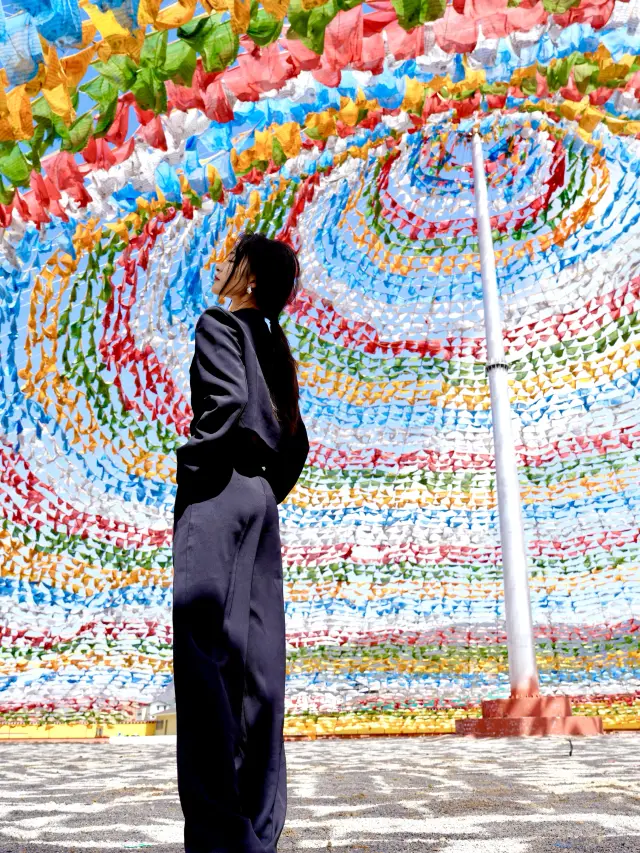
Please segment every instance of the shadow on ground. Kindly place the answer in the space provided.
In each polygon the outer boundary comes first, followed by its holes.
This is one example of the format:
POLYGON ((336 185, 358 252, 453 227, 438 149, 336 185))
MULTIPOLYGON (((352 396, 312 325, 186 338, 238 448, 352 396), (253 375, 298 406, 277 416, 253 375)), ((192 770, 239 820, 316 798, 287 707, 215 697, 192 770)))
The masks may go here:
MULTIPOLYGON (((640 734, 617 734, 599 738, 573 739, 573 755, 563 738, 478 740, 452 737, 388 738, 287 742, 289 797, 288 819, 278 852, 325 850, 376 853, 557 853, 640 853, 640 734)), ((0 853, 70 853, 97 850, 148 850, 152 853, 182 853, 182 818, 175 785, 175 743, 162 739, 147 738, 96 744, 34 744, 0 743, 0 853)))

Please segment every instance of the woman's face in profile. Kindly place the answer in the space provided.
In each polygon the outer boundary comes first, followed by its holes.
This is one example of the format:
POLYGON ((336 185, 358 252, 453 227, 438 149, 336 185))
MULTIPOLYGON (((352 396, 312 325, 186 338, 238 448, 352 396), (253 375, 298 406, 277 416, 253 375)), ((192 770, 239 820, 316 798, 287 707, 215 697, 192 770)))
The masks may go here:
POLYGON ((223 289, 225 297, 232 297, 245 291, 250 278, 250 271, 247 258, 242 260, 231 279, 234 257, 234 249, 232 248, 226 258, 222 261, 216 264, 213 287, 212 288, 214 294, 219 295, 223 289))

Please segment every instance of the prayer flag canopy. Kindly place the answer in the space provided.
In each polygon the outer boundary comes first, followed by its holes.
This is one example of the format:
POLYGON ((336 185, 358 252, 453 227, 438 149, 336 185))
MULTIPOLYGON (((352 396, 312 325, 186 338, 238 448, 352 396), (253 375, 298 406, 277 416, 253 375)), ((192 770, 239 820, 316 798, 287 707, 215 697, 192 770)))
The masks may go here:
POLYGON ((569 694, 613 728, 638 717, 640 370, 640 227, 640 3, 616 0, 399 0, 395 2, 196 0, 11 0, 0 7, 0 339, 2 510, 0 589, 0 721, 130 719, 138 703, 151 701, 171 680, 171 515, 175 493, 175 449, 189 435, 189 369, 196 318, 212 301, 213 270, 245 227, 288 241, 299 250, 303 286, 282 321, 299 364, 302 411, 313 444, 305 473, 281 510, 288 639, 288 732, 447 731, 481 699, 508 694, 501 569, 469 135, 475 127, 482 134, 498 277, 503 306, 541 688, 569 694))

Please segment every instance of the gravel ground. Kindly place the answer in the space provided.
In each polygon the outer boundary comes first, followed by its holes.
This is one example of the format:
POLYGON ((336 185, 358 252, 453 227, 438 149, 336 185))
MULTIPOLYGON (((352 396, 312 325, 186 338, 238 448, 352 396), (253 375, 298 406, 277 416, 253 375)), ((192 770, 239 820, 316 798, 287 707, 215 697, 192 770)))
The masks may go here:
MULTIPOLYGON (((381 853, 554 853, 563 849, 575 853, 640 853, 640 734, 627 733, 587 739, 573 738, 571 756, 569 741, 563 738, 478 740, 452 737, 375 738, 286 743, 289 793, 288 818, 278 852, 324 850, 381 853)), ((182 853, 182 819, 175 784, 175 741, 168 738, 128 738, 100 744, 41 743, 37 744, 0 743, 0 853, 71 853, 75 851, 148 849, 151 853, 182 853)))

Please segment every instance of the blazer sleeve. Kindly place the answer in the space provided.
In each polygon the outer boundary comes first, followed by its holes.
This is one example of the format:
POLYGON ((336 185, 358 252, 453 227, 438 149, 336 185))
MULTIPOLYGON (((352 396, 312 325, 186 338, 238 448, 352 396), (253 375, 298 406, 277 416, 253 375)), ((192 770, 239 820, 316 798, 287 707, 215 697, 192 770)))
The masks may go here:
POLYGON ((189 440, 177 449, 178 479, 209 473, 224 467, 226 460, 221 456, 248 402, 248 389, 240 334, 221 312, 206 312, 200 316, 195 328, 195 351, 190 371, 194 417, 191 423, 189 440))
POLYGON ((282 503, 296 484, 305 465, 309 450, 308 436, 304 422, 300 419, 296 430, 293 435, 284 442, 282 447, 276 455, 267 466, 265 476, 271 487, 278 504, 282 503))

